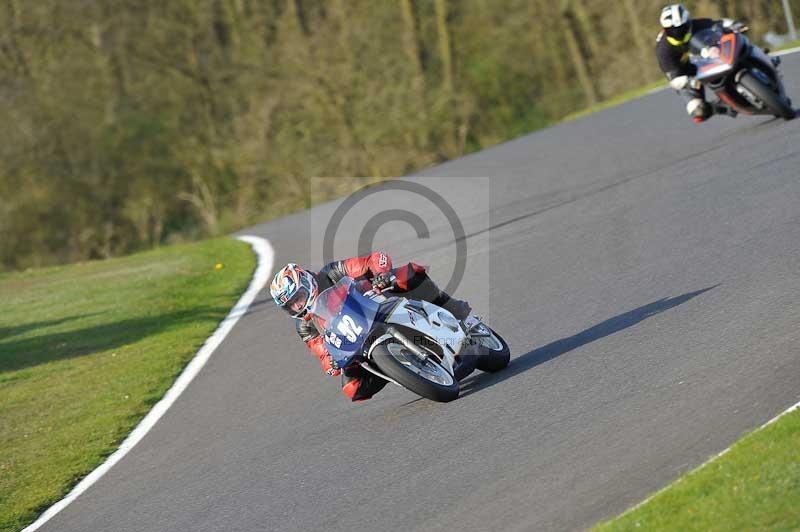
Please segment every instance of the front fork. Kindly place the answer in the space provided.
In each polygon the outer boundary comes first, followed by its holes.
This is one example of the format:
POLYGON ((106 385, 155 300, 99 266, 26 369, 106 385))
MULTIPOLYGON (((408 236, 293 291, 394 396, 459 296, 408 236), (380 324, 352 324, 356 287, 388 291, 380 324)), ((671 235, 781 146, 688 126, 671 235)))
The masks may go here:
POLYGON ((384 374, 370 364, 372 352, 377 346, 383 343, 387 340, 394 339, 400 342, 409 350, 422 359, 425 360, 433 356, 436 360, 450 375, 455 376, 454 366, 455 364, 454 355, 450 353, 447 349, 443 349, 444 355, 443 359, 436 353, 427 350, 416 345, 411 341, 400 331, 394 327, 390 327, 385 334, 376 339, 366 357, 365 361, 361 363, 361 367, 373 374, 402 387, 398 382, 384 374))
MULTIPOLYGON (((786 99, 787 97, 783 83, 783 77, 782 73, 778 67, 781 63, 780 57, 774 57, 770 56, 759 47, 752 45, 750 52, 750 57, 756 61, 751 61, 750 70, 756 69, 764 73, 769 78, 781 98, 786 99)), ((737 74, 739 77, 741 74, 737 74)))
POLYGON ((404 345, 408 349, 425 361, 432 356, 436 358, 438 363, 442 365, 447 372, 454 376, 454 367, 455 363, 454 356, 445 346, 442 350, 444 356, 442 358, 436 353, 418 346, 411 341, 400 331, 394 327, 389 327, 387 332, 404 345))

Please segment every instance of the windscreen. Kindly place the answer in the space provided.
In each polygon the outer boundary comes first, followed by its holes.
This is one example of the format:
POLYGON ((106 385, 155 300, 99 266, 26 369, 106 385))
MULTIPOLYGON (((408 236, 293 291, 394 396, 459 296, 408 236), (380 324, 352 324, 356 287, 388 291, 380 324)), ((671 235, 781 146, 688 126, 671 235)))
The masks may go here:
POLYGON ((362 294, 361 290, 370 288, 368 283, 363 285, 346 276, 332 287, 322 292, 318 297, 312 312, 314 322, 318 330, 322 332, 326 347, 330 355, 340 367, 345 367, 359 354, 370 331, 380 305, 362 294))
POLYGON ((700 32, 693 36, 690 42, 690 60, 697 68, 697 72, 696 79, 702 80, 719 76, 728 72, 732 67, 724 60, 721 45, 723 34, 719 31, 715 29, 708 29, 700 32))
POLYGON ((694 55, 704 57, 703 50, 708 48, 715 47, 719 48, 719 44, 722 37, 722 33, 714 29, 707 29, 694 34, 690 42, 690 52, 694 55))

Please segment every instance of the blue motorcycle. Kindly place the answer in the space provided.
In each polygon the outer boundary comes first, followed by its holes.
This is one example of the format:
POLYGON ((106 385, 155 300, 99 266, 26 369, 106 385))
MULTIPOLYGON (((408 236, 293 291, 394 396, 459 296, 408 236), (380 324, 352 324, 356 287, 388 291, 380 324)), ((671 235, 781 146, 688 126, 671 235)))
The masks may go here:
POLYGON ((452 401, 459 396, 459 381, 476 368, 486 371, 498 371, 508 365, 510 358, 509 346, 497 333, 477 319, 466 324, 457 320, 450 312, 429 302, 411 300, 401 297, 386 297, 387 289, 378 295, 367 281, 358 282, 347 276, 336 284, 319 295, 312 312, 315 325, 322 335, 334 366, 343 369, 357 364, 369 372, 431 400, 442 402, 452 401))

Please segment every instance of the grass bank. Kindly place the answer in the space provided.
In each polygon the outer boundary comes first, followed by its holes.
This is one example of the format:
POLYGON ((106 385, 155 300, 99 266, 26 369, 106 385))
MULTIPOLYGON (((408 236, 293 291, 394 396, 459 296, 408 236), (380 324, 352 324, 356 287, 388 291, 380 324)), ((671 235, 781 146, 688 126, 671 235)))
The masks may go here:
POLYGON ((734 445, 729 452, 698 469, 685 475, 642 505, 613 520, 598 525, 594 530, 599 532, 641 530, 699 530, 800 530, 800 409, 786 415, 773 424, 749 434, 734 445))
POLYGON ((247 287, 256 263, 248 245, 232 239, 219 239, 171 247, 112 260, 0 275, 0 299, 3 303, 0 328, 0 531, 18 530, 33 521, 40 512, 66 494, 74 484, 104 460, 160 398, 247 287))
POLYGON ((795 48, 800 48, 800 40, 795 40, 797 41, 792 41, 784 44, 772 50, 773 52, 782 51, 795 48))

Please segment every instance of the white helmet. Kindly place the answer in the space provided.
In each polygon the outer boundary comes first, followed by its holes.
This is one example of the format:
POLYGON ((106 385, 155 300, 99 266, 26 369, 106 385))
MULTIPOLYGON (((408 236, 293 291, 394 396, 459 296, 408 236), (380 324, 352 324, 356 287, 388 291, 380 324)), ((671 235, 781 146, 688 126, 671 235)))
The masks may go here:
POLYGON ((675 28, 679 28, 687 24, 690 18, 690 13, 682 4, 673 4, 664 7, 661 12, 660 21, 662 28, 666 29, 675 28))
POLYGON ((682 4, 672 4, 663 8, 661 13, 660 20, 661 25, 664 29, 668 43, 674 46, 682 46, 689 42, 692 36, 690 14, 688 10, 682 4))

